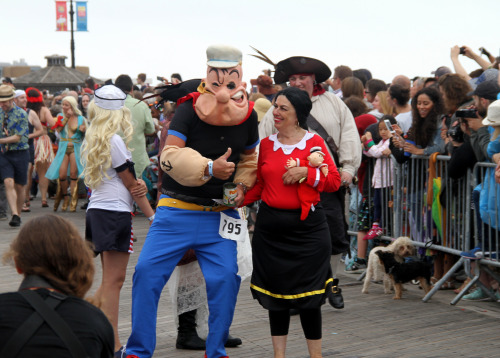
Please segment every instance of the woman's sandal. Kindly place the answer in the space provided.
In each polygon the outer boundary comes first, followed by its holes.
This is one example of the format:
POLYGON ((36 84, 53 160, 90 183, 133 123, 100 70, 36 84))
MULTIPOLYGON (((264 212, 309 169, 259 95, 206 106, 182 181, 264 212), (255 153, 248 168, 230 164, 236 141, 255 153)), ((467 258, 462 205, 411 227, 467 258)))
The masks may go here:
POLYGON ((47 200, 42 200, 42 207, 49 207, 47 200))
POLYGON ((471 279, 469 276, 462 284, 459 288, 454 289, 454 291, 457 295, 458 294, 468 285, 471 280, 471 279))
POLYGON ((30 204, 29 200, 27 201, 25 201, 22 207, 22 212, 28 212, 32 211, 30 209, 30 204))

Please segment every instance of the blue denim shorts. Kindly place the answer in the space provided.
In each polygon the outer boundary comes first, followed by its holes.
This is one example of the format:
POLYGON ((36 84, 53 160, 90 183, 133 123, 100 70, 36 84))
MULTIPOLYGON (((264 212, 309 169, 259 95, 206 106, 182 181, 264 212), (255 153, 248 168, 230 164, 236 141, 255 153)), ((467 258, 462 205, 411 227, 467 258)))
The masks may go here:
POLYGON ((28 150, 14 150, 10 151, 6 151, 5 153, 0 154, 0 175, 2 182, 7 178, 13 178, 16 184, 25 185, 27 184, 28 167, 29 163, 30 156, 28 150))

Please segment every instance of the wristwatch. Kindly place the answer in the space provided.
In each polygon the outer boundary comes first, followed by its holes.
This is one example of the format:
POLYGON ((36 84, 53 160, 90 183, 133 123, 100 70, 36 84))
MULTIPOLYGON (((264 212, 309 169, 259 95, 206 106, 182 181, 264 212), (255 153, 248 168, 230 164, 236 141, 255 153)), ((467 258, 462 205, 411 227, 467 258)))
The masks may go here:
POLYGON ((247 187, 244 183, 240 182, 239 182, 237 183, 236 184, 236 185, 240 185, 242 188, 245 195, 247 192, 247 187))

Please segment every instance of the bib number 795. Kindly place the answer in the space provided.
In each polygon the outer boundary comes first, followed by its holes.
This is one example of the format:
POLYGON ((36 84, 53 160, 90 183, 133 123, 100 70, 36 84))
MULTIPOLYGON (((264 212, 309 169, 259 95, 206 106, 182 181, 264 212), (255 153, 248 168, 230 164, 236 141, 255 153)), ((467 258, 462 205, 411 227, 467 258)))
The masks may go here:
POLYGON ((221 216, 219 228, 219 234, 224 238, 237 241, 244 241, 245 236, 247 229, 246 220, 238 219, 229 216, 224 213, 221 213, 221 216))

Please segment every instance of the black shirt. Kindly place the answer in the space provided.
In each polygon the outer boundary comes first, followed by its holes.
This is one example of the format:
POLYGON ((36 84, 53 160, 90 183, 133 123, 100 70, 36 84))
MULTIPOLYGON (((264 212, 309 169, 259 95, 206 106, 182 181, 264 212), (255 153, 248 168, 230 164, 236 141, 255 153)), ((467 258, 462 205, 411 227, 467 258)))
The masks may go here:
MULTIPOLYGON (((113 328, 101 310, 82 299, 73 296, 69 296, 54 309, 72 329, 84 347, 89 357, 102 358, 113 357, 114 349, 114 339, 113 328)), ((0 294, 0 351, 18 328, 34 312, 34 308, 17 292, 0 294)), ((56 358, 73 358, 65 344, 48 325, 45 321, 34 335, 22 349, 17 358, 47 357, 56 358)), ((44 288, 40 288, 35 291, 44 299, 49 295, 50 291, 44 288)))
MULTIPOLYGON (((185 140, 186 146, 197 151, 204 157, 216 160, 226 152, 229 147, 233 150, 227 161, 233 162, 237 165, 240 159, 240 154, 246 150, 255 148, 259 142, 257 114, 253 110, 248 119, 238 125, 230 126, 217 126, 211 125, 201 120, 197 115, 193 107, 192 101, 187 101, 180 105, 177 109, 169 128, 169 135, 175 135, 185 140)), ((166 190, 194 197, 216 199, 222 199, 223 191, 222 187, 225 182, 232 182, 234 178, 234 173, 228 180, 221 180, 214 177, 201 186, 195 187, 187 187, 180 184, 171 178, 168 174, 163 176, 162 187, 166 190)))

